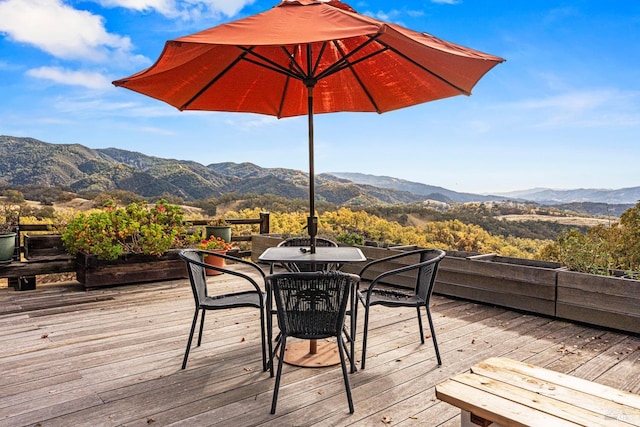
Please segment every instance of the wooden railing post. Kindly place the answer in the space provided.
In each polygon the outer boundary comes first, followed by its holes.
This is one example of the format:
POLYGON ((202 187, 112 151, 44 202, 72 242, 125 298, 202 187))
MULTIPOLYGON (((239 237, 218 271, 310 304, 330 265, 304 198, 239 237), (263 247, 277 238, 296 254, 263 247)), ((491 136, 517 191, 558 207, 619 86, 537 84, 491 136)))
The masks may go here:
POLYGON ((269 234, 270 232, 270 213, 268 212, 260 212, 260 229, 259 233, 262 234, 269 234))

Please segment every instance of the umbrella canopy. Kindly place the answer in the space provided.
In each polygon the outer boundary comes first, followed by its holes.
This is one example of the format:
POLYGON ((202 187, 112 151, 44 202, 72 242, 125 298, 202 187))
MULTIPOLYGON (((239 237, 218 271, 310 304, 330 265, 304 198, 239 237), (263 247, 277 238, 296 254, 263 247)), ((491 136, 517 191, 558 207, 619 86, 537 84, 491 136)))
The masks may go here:
POLYGON ((163 52, 152 67, 113 83, 163 101, 181 110, 198 110, 257 113, 275 116, 279 118, 307 115, 309 123, 310 215, 308 226, 313 243, 317 226, 314 214, 313 114, 345 111, 381 113, 434 100, 462 94, 470 95, 472 88, 485 73, 504 59, 445 41, 430 35, 358 14, 348 5, 337 0, 283 0, 280 4, 265 12, 166 42, 163 52))

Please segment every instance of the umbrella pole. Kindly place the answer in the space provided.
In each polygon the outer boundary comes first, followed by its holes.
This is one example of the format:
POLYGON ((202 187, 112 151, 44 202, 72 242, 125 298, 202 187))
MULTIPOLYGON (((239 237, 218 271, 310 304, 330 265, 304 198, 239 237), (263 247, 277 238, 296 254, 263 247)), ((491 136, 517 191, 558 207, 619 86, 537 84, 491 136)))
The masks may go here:
POLYGON ((315 215, 315 183, 314 160, 314 138, 313 115, 313 87, 315 82, 307 82, 308 96, 308 119, 309 165, 309 178, 310 182, 309 187, 309 197, 310 213, 307 225, 310 238, 310 245, 311 253, 316 253, 316 239, 318 224, 318 219, 315 215))

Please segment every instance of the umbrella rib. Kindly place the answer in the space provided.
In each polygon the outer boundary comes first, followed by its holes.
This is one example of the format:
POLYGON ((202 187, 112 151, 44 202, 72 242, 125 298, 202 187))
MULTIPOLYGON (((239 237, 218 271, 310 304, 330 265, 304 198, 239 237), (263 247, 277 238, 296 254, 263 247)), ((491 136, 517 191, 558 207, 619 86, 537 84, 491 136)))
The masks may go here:
POLYGON ((240 62, 247 53, 246 51, 240 55, 221 72, 217 75, 207 84, 192 97, 178 109, 182 111, 188 108, 192 102, 193 102, 219 80, 223 76, 239 62, 240 62))
POLYGON ((284 104, 288 90, 289 86, 290 78, 289 76, 286 76, 285 83, 283 90, 282 95, 279 106, 277 115, 276 116, 279 120, 282 116, 282 112, 284 108, 284 104))
MULTIPOLYGON (((351 51, 348 55, 343 55, 340 59, 330 66, 326 68, 323 72, 319 74, 316 78, 320 80, 330 75, 341 71, 342 70, 369 58, 385 51, 388 47, 384 49, 374 52, 364 57, 357 60, 352 63, 348 63, 348 59, 373 42, 378 38, 377 34, 376 36, 370 38, 367 42, 363 43, 359 46, 351 51)), ((334 40, 332 41, 335 43, 338 41, 334 40)))
POLYGON ((279 73, 299 80, 303 80, 304 78, 303 70, 299 66, 293 59, 293 57, 285 50, 286 53, 290 60, 290 64, 292 63, 296 65, 300 73, 301 74, 296 74, 295 71, 285 68, 281 65, 262 55, 252 50, 242 47, 240 49, 244 50, 247 55, 251 55, 265 62, 260 62, 245 55, 242 59, 246 61, 270 70, 279 73))
POLYGON ((309 77, 314 76, 320 65, 321 60, 324 53, 328 44, 327 42, 323 42, 322 46, 318 55, 316 59, 316 62, 312 69, 313 70, 309 70, 309 77))
MULTIPOLYGON (((371 94, 363 83, 359 75, 352 66, 360 61, 355 61, 354 63, 350 63, 348 59, 345 55, 343 50, 334 40, 334 44, 337 50, 339 51, 343 58, 343 60, 346 64, 345 68, 349 69, 354 76, 362 90, 370 101, 376 112, 381 113, 379 107, 371 94)), ((369 57, 370 55, 366 56, 369 57)))
POLYGON ((380 41, 381 44, 386 47, 393 52, 409 62, 413 64, 434 77, 438 79, 444 83, 457 90, 461 93, 468 96, 472 93, 460 87, 443 77, 424 66, 386 43, 380 41))
POLYGON ((298 79, 303 80, 306 76, 304 70, 300 64, 295 60, 295 52, 299 47, 297 44, 290 53, 285 46, 281 46, 281 49, 289 59, 289 65, 291 69, 292 65, 298 72, 300 74, 296 74, 292 71, 290 71, 292 76, 298 79))

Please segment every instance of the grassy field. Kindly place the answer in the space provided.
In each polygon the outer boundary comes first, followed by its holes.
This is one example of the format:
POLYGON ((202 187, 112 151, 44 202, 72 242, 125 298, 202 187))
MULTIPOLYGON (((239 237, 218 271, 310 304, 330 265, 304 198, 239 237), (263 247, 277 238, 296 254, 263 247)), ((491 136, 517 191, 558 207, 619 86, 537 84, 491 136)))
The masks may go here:
POLYGON ((569 216, 568 217, 562 216, 541 215, 531 214, 515 214, 513 215, 507 215, 497 216, 496 219, 503 219, 509 221, 532 221, 551 222, 568 225, 579 226, 586 226, 590 227, 600 225, 609 225, 618 220, 617 219, 597 218, 591 217, 569 216))

